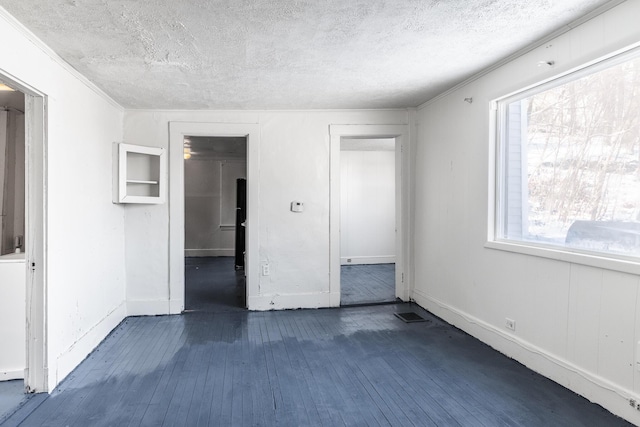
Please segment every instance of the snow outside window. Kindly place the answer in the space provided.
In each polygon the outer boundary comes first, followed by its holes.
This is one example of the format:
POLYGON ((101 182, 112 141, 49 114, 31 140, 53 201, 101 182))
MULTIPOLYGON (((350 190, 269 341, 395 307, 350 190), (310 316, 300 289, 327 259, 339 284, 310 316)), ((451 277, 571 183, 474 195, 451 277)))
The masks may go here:
POLYGON ((640 55, 634 53, 612 59, 498 101, 498 139, 496 229, 496 241, 521 242, 541 246, 562 247, 570 251, 603 253, 626 257, 640 257, 640 55))

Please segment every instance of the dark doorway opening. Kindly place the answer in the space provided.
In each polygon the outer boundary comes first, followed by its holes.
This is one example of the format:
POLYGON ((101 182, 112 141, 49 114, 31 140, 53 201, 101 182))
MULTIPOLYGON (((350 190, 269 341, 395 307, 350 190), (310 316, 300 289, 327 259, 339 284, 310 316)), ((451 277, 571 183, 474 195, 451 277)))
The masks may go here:
POLYGON ((185 307, 187 311, 222 312, 231 311, 240 311, 245 309, 246 291, 244 271, 235 269, 233 257, 185 257, 185 288, 186 294, 185 307))
POLYGON ((246 282, 244 268, 246 201, 246 178, 247 150, 246 137, 216 137, 188 136, 184 139, 185 230, 185 311, 207 311, 212 312, 243 310, 246 306, 246 282))

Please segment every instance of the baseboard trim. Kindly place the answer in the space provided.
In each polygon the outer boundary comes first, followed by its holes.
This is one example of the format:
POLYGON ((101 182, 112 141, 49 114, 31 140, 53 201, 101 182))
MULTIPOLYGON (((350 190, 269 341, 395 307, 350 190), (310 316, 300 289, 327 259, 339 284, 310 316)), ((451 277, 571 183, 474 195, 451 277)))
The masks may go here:
POLYGON ((342 265, 358 265, 381 264, 392 264, 396 262, 396 257, 392 255, 386 256, 357 256, 341 257, 340 261, 342 265))
POLYGON ((330 307, 339 307, 340 305, 341 293, 339 292, 331 292, 330 295, 330 307))
POLYGON ((181 314, 184 310, 184 300, 182 299, 171 299, 169 302, 169 314, 181 314))
POLYGON ((100 321, 90 329, 66 350, 57 357, 55 369, 49 369, 49 373, 55 372, 54 385, 49 381, 50 386, 49 390, 53 390, 74 368, 78 366, 127 315, 127 303, 123 301, 100 321))
POLYGON ((280 294, 262 295, 250 297, 248 301, 249 306, 249 310, 256 311, 278 310, 308 308, 319 308, 330 307, 333 298, 329 292, 316 292, 318 293, 294 294, 280 294))
POLYGON ((235 249, 185 249, 185 257, 226 257, 235 256, 235 249))
POLYGON ((160 300, 127 300, 127 315, 130 316, 159 315, 165 315, 170 313, 170 303, 167 299, 160 300))
POLYGON ((0 382, 5 381, 20 379, 24 379, 25 375, 24 369, 19 369, 21 370, 5 371, 0 371, 0 382))
POLYGON ((640 396, 594 373, 587 371, 565 359, 550 353, 531 343, 498 328, 476 317, 466 313, 418 290, 413 290, 413 297, 417 304, 451 324, 466 332, 500 352, 559 384, 595 403, 599 404, 611 412, 636 425, 640 425, 640 413, 628 403, 631 398, 640 403, 640 396))

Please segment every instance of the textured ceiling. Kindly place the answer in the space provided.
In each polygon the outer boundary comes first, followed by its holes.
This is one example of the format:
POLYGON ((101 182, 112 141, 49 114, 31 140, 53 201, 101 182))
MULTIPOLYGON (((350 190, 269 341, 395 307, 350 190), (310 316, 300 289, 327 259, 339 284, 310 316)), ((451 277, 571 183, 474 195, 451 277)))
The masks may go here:
POLYGON ((603 0, 323 0, 16 0, 0 0, 1 5, 75 68, 126 108, 161 109, 265 109, 394 108, 417 106, 468 77, 607 2, 603 0))

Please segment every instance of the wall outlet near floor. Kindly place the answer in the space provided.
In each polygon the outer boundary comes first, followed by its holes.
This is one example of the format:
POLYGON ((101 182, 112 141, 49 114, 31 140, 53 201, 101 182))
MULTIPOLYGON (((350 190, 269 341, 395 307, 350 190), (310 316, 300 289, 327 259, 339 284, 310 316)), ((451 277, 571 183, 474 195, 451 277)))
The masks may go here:
POLYGON ((515 331, 516 327, 516 323, 515 320, 509 318, 505 318, 505 325, 507 329, 509 329, 513 331, 515 331))
POLYGON ((269 263, 262 263, 261 268, 262 266, 262 275, 265 276, 269 276, 270 274, 270 267, 269 263))

